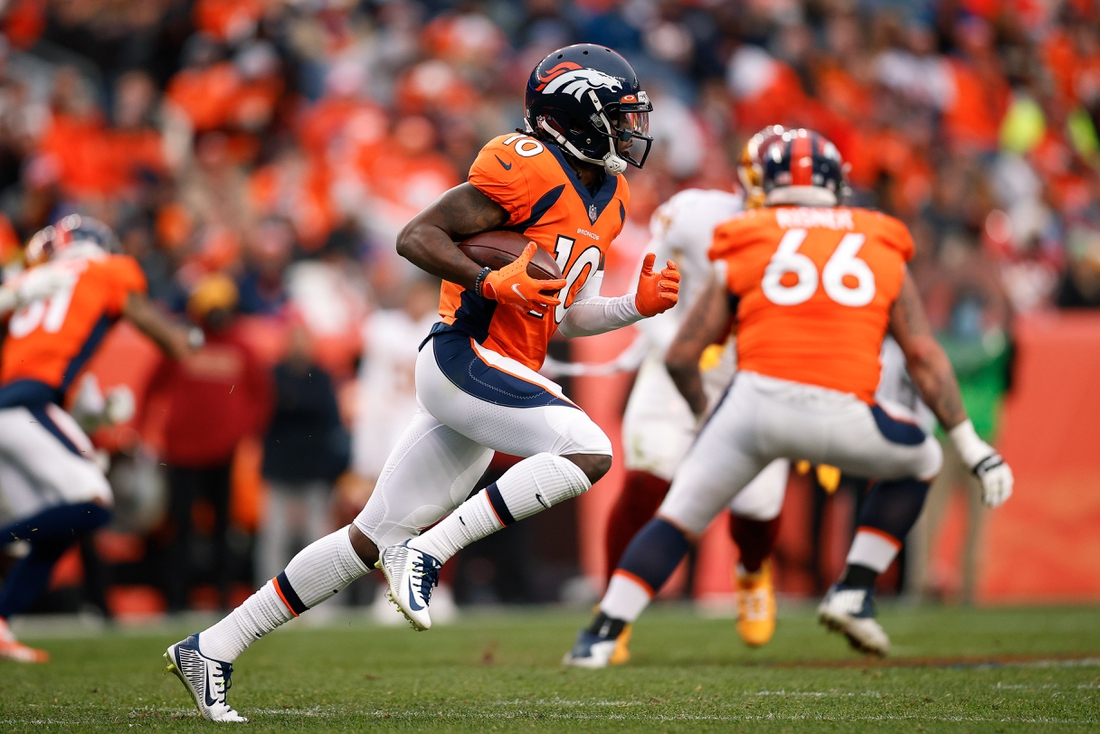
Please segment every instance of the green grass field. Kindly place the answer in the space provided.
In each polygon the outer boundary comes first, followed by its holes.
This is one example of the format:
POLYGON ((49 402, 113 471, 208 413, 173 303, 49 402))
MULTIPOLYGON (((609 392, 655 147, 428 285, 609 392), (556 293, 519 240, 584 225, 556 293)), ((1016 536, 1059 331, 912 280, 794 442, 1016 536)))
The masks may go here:
MULTIPOLYGON (((875 732, 958 731, 1100 731, 1100 607, 971 610, 885 606, 880 617, 893 639, 896 654, 884 662, 866 660, 849 651, 844 640, 816 625, 810 607, 782 610, 776 639, 762 650, 748 650, 739 642, 730 620, 705 620, 682 608, 655 608, 636 626, 631 664, 602 671, 565 670, 558 663, 587 614, 559 611, 467 614, 459 624, 418 634, 406 628, 381 628, 345 619, 317 629, 296 622, 253 647, 238 660, 229 702, 252 720, 248 730, 313 731, 344 730, 399 731, 862 731, 875 732)), ((125 630, 91 636, 26 640, 49 649, 54 662, 39 667, 0 662, 0 731, 208 730, 176 677, 162 674, 164 648, 189 630, 161 628, 153 631, 125 630)))

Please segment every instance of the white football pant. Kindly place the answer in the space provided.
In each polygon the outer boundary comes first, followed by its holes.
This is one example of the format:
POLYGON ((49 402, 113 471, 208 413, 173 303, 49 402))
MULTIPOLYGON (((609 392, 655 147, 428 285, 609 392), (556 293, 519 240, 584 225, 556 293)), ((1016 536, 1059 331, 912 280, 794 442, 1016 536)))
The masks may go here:
MULTIPOLYGON (((671 482, 696 437, 697 422, 688 405, 673 383, 660 355, 651 355, 641 365, 628 401, 623 419, 624 466, 629 471, 646 472, 671 482)), ((782 458, 771 463, 739 493, 730 502, 729 509, 734 514, 748 519, 765 521, 777 518, 782 509, 789 472, 789 462, 782 458)), ((703 384, 709 400, 717 401, 735 373, 732 342, 724 349, 720 364, 702 372, 703 384)))
POLYGON ((881 407, 867 405, 852 394, 741 371, 685 458, 657 515, 692 533, 701 533, 718 512, 740 493, 767 465, 779 458, 831 465, 852 476, 889 480, 911 477, 930 481, 938 472, 943 461, 940 444, 914 424, 890 417, 881 407))
POLYGON ((94 449, 90 441, 69 414, 57 405, 48 404, 41 408, 12 407, 0 410, 0 497, 3 501, 2 522, 11 522, 27 518, 53 506, 96 501, 109 507, 112 503, 112 494, 104 474, 94 459, 94 449))
POLYGON ((400 544, 436 522, 466 499, 490 463, 494 450, 525 458, 542 452, 563 456, 575 454, 612 455, 611 441, 590 418, 563 395, 560 386, 523 365, 477 344, 472 338, 458 332, 446 331, 437 334, 423 346, 416 363, 415 382, 419 409, 387 461, 370 500, 355 520, 355 525, 380 548, 400 544))

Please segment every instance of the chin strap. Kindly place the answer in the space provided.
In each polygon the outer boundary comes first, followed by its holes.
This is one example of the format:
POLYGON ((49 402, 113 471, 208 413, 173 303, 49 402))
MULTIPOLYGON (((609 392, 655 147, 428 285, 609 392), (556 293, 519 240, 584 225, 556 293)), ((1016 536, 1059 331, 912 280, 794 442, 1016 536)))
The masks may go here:
POLYGON ((604 168, 606 172, 612 175, 620 175, 626 171, 628 163, 611 149, 602 159, 593 158, 584 154, 556 130, 547 124, 545 120, 539 120, 539 128, 550 135, 557 144, 571 155, 578 159, 604 168))

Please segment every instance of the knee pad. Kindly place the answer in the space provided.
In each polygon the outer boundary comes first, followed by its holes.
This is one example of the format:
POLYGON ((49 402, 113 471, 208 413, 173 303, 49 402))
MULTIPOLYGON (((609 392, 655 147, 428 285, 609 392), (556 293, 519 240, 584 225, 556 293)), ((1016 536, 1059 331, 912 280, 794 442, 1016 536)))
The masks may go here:
POLYGON ((610 439, 586 413, 576 408, 560 406, 553 406, 545 409, 547 420, 558 434, 558 438, 548 452, 559 456, 575 454, 592 454, 612 456, 613 451, 610 439))

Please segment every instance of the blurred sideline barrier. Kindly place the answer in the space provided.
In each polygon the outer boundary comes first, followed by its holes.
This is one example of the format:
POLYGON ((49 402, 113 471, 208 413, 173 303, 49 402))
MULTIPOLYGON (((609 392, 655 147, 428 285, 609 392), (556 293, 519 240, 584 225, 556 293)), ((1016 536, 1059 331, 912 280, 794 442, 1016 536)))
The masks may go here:
POLYGON ((1013 390, 1006 404, 1000 448, 1015 473, 1017 485, 1013 498, 990 516, 986 529, 978 596, 985 602, 1100 600, 1100 461, 1100 315, 1083 312, 1062 312, 1021 318, 1017 324, 1018 353, 1013 390))

